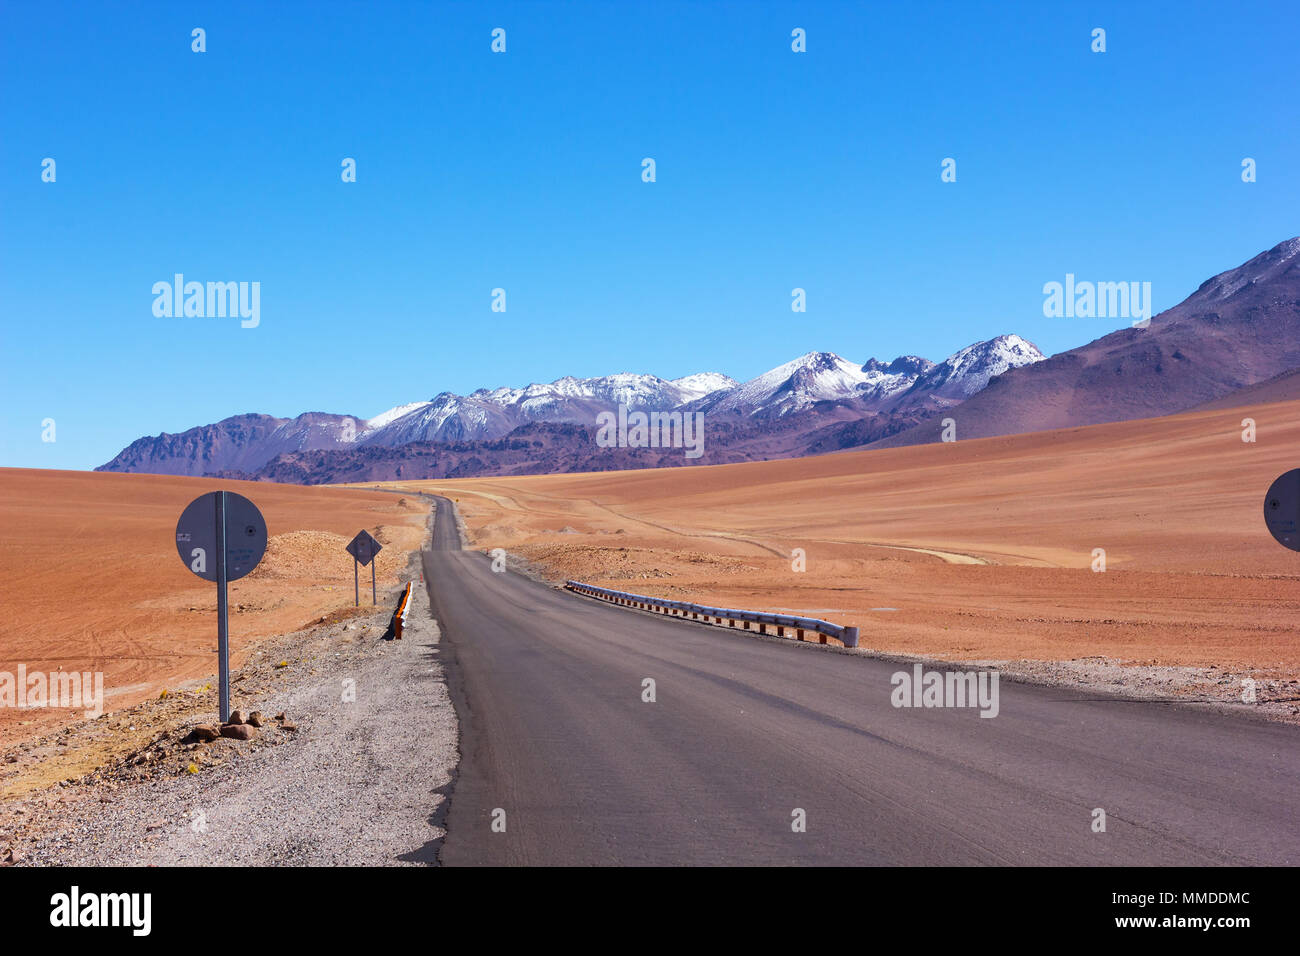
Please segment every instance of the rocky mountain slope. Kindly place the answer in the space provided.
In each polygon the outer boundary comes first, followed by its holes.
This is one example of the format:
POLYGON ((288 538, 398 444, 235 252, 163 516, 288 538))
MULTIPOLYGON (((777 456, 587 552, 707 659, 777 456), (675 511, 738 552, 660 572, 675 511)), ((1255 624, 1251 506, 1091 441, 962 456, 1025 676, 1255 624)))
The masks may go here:
MULTIPOLYGON (((1040 362, 1011 368, 952 411, 959 440, 1166 415, 1213 401, 1300 367, 1300 238, 1292 238, 1260 254, 1244 264, 1209 279, 1180 304, 1152 318, 1148 328, 1125 328, 1040 362)), ((940 440, 940 430, 934 422, 879 440, 882 445, 916 444, 940 440)))

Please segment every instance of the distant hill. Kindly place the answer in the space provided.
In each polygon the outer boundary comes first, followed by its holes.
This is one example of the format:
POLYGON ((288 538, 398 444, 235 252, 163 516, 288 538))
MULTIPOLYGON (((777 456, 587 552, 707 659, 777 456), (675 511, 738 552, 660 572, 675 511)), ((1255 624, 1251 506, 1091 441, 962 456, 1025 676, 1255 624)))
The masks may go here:
POLYGON ((1293 369, 1260 383, 1237 390, 1223 397, 1194 407, 1189 411, 1217 410, 1275 403, 1300 399, 1300 369, 1293 369))
MULTIPOLYGON (((1300 237, 1277 245, 1238 267, 1207 280, 1182 303, 1152 318, 1148 329, 1125 328, 1043 361, 1008 370, 985 389, 946 413, 956 421, 958 439, 986 437, 1166 415, 1208 403, 1300 367, 1300 237)), ((939 441, 940 423, 932 421, 874 442, 884 447, 939 441)))

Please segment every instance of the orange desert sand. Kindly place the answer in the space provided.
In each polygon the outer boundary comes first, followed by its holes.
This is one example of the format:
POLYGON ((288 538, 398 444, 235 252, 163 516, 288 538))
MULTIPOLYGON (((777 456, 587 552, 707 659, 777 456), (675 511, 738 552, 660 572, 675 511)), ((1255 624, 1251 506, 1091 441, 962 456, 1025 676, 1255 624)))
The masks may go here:
MULTIPOLYGON (((385 493, 144 475, 0 469, 0 671, 16 674, 20 663, 28 672, 103 671, 105 711, 133 705, 183 681, 216 674, 216 586, 189 573, 175 549, 175 526, 183 507, 200 494, 219 488, 238 492, 256 503, 267 521, 270 538, 264 559, 251 575, 231 583, 229 594, 232 669, 257 639, 297 630, 326 614, 353 606, 353 562, 343 547, 360 528, 368 528, 385 547, 377 559, 378 586, 391 586, 425 534, 427 504, 385 493)), ((35 734, 82 714, 64 709, 21 709, 0 707, 0 744, 35 734)), ((369 571, 363 568, 363 603, 369 604, 369 571)))
POLYGON ((863 648, 964 660, 1071 660, 1098 657, 1125 664, 1227 667, 1271 677, 1294 677, 1300 660, 1300 555, 1274 542, 1263 524, 1263 497, 1274 477, 1300 465, 1300 401, 991 439, 723 466, 509 478, 377 483, 381 487, 439 492, 457 500, 475 549, 501 548, 534 564, 554 582, 570 578, 622 590, 727 607, 793 612, 861 626, 863 648), (1242 442, 1242 418, 1257 422, 1257 442, 1242 442), (791 570, 794 549, 806 552, 806 572, 791 570), (1105 572, 1094 571, 1094 549, 1105 549, 1105 572))

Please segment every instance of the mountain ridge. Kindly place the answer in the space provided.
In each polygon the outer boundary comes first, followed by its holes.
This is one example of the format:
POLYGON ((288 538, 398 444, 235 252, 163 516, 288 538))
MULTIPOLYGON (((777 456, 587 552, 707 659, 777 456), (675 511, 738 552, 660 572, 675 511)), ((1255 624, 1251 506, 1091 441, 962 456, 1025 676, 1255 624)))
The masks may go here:
POLYGON ((1292 238, 1206 280, 1189 297, 1140 326, 1117 329, 1081 346, 1048 357, 1014 332, 965 346, 938 363, 914 355, 856 363, 831 352, 809 352, 742 383, 714 371, 668 380, 639 372, 583 379, 565 376, 550 383, 476 390, 465 397, 448 392, 382 412, 369 420, 316 412, 285 420, 251 413, 170 435, 137 439, 99 470, 221 475, 291 481, 376 480, 430 469, 423 477, 701 464, 825 453, 855 447, 883 447, 939 441, 941 420, 953 419, 958 440, 1154 417, 1215 403, 1223 407, 1294 392, 1297 380, 1287 373, 1300 367, 1300 238, 1292 238), (620 404, 649 411, 709 414, 708 449, 698 461, 681 462, 679 449, 595 448, 596 417, 620 404))
MULTIPOLYGON (((1160 416, 1193 408, 1300 367, 1300 237, 1285 240, 1234 268, 1207 279, 1188 298, 1152 318, 1147 328, 1124 327, 1073 349, 1054 354, 1045 361, 1008 370, 953 410, 957 439, 986 437, 1160 416)), ((940 441, 940 428, 922 424, 876 441, 873 448, 940 441)))
MULTIPOLYGON (((842 421, 873 417, 885 411, 890 399, 913 391, 920 375, 948 367, 951 380, 985 383, 1010 361, 1042 361, 1042 353, 1018 336, 1003 336, 962 349, 945 363, 975 351, 980 358, 959 368, 904 355, 886 365, 870 358, 863 366, 830 352, 810 352, 743 383, 717 372, 704 372, 669 380, 642 373, 621 373, 584 379, 566 375, 549 383, 476 390, 464 396, 444 391, 431 399, 398 405, 369 419, 313 412, 289 420, 250 412, 175 434, 139 438, 98 470, 190 474, 255 475, 281 455, 363 448, 396 448, 423 442, 461 443, 498 441, 531 423, 594 425, 599 414, 625 405, 629 410, 698 412, 755 422, 785 420, 778 430, 783 435, 804 428, 822 430, 842 421), (1009 360, 999 343, 1010 337, 1024 346, 1009 360)), ((909 423, 922 411, 932 410, 922 391, 903 420, 909 423)), ((895 430, 881 427, 869 432, 877 436, 895 430)), ((944 398, 935 398, 935 408, 950 403, 944 398)))

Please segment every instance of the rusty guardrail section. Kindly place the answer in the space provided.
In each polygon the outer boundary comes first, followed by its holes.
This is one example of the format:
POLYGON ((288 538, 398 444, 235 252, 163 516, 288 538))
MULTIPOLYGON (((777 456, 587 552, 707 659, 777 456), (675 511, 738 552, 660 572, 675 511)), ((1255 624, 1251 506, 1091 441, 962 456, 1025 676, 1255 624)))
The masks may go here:
POLYGON ((401 640, 403 629, 407 621, 412 591, 412 582, 407 582, 399 599, 390 624, 394 634, 394 639, 401 640))
POLYGON ((769 628, 775 628, 775 636, 786 637, 786 629, 793 630, 794 638, 800 641, 805 640, 805 632, 816 634, 823 645, 833 638, 847 648, 857 647, 860 630, 855 626, 842 626, 824 620, 759 612, 710 607, 601 588, 570 580, 564 586, 571 591, 618 605, 700 622, 735 628, 740 623, 745 630, 755 630, 761 634, 770 634, 769 628))

